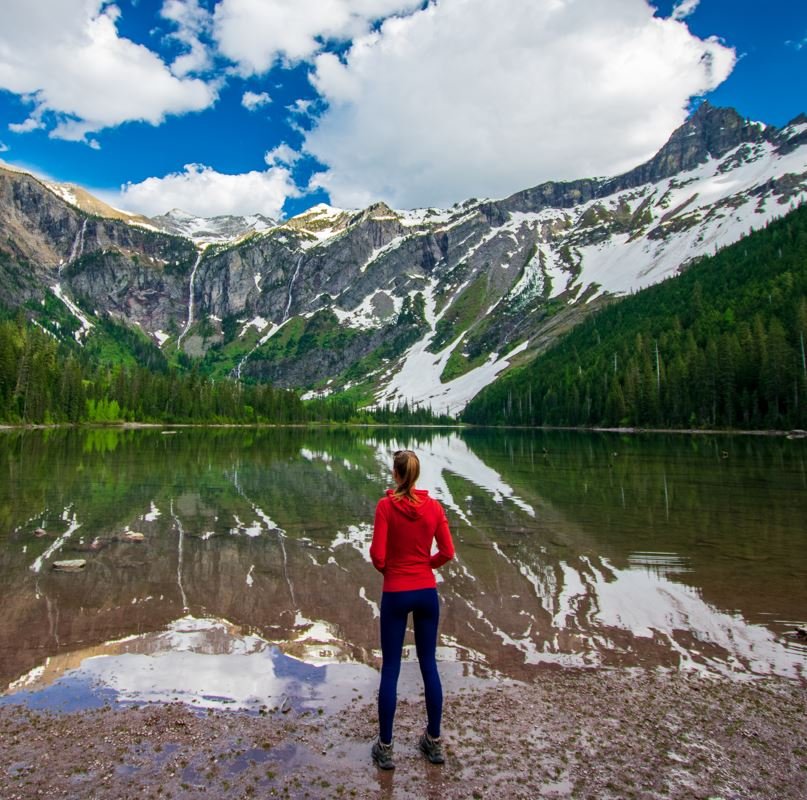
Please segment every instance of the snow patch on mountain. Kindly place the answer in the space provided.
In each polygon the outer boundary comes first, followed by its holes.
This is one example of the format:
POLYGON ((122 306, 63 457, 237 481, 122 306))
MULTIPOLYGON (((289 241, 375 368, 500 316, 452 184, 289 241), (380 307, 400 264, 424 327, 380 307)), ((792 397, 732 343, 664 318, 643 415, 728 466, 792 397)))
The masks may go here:
POLYGON ((78 201, 74 189, 68 185, 52 182, 44 182, 48 189, 66 202, 74 206, 78 206, 78 201))
POLYGON ((448 307, 435 314, 436 304, 433 288, 429 288, 424 294, 426 319, 432 329, 406 352, 401 366, 376 396, 376 403, 396 406, 408 403, 410 407, 423 406, 428 407, 439 413, 458 414, 478 392, 492 381, 509 365, 512 358, 527 348, 528 342, 523 342, 505 357, 501 358, 493 352, 486 363, 449 382, 443 383, 441 377, 450 356, 463 339, 464 334, 460 335, 440 352, 436 354, 427 351, 434 338, 433 329, 448 307))
POLYGON ((260 317, 257 317, 246 324, 239 336, 242 337, 250 326, 255 326, 261 334, 268 326, 268 330, 263 334, 253 348, 245 354, 231 373, 234 378, 240 380, 244 366, 255 351, 268 342, 288 321, 288 318, 279 324, 271 323, 260 317))
POLYGON ((53 293, 81 323, 81 327, 74 334, 76 340, 79 344, 83 344, 83 340, 93 327, 93 325, 82 311, 67 297, 59 283, 57 283, 50 288, 53 293))
MULTIPOLYGON (((643 197, 658 198, 653 205, 654 212, 669 210, 643 237, 634 239, 628 234, 613 235, 604 243, 579 248, 582 269, 578 281, 584 288, 596 283, 599 293, 622 294, 642 289, 675 273, 690 260, 729 245, 807 200, 807 154, 801 149, 783 156, 776 153, 769 142, 758 145, 745 161, 725 172, 725 165, 740 159, 746 146, 742 145, 721 159, 711 159, 694 170, 641 189, 643 197), (802 188, 793 195, 788 205, 765 195, 765 185, 788 174, 802 176, 802 188), (674 226, 677 221, 682 228, 664 235, 664 224, 674 226)), ((595 204, 617 203, 618 195, 584 205, 577 210, 580 217, 595 204)))
POLYGON ((304 236, 297 242, 297 246, 304 250, 328 243, 336 236, 344 230, 352 213, 329 205, 324 203, 320 203, 285 222, 280 228, 292 230, 300 233, 304 236))
POLYGON ((250 327, 254 327, 260 334, 271 324, 264 318, 260 316, 256 316, 244 324, 238 335, 239 338, 243 338, 250 327))
MULTIPOLYGON (((376 291, 364 298, 361 303, 351 310, 344 310, 337 306, 333 306, 332 310, 341 324, 353 328, 366 330, 378 328, 384 321, 377 310, 378 298, 382 296, 392 303, 393 313, 397 314, 403 302, 402 298, 393 298, 384 291, 376 291)), ((392 314, 386 316, 387 320, 392 314)))
POLYGON ((807 121, 788 125, 782 131, 783 136, 787 139, 791 139, 804 133, 807 132, 807 121))

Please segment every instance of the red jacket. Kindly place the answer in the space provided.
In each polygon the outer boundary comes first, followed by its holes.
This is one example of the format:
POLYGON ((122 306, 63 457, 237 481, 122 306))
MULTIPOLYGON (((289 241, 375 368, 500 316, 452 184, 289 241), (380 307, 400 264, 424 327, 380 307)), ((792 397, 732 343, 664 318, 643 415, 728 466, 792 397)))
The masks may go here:
POLYGON ((384 575, 383 592, 405 591, 437 587, 433 571, 454 558, 454 548, 445 513, 439 502, 428 495, 428 491, 416 489, 415 494, 421 501, 418 505, 406 498, 396 498, 391 488, 376 506, 373 538, 370 550, 372 564, 384 575), (438 553, 431 554, 432 543, 436 538, 438 553))

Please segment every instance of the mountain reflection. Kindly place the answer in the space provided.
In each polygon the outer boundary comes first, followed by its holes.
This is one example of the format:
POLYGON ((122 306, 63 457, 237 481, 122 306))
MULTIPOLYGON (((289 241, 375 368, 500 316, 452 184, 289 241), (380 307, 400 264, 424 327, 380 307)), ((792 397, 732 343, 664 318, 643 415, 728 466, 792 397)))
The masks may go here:
POLYGON ((336 681, 337 668, 358 675, 379 664, 377 624, 381 580, 368 561, 374 506, 388 484, 391 451, 408 446, 422 455, 422 485, 445 505, 459 555, 439 576, 443 608, 439 657, 481 677, 500 675, 528 679, 539 666, 662 666, 741 674, 804 675, 805 652, 784 634, 807 617, 803 587, 807 573, 801 522, 805 515, 804 446, 798 442, 721 440, 719 444, 707 439, 630 439, 578 434, 451 432, 435 430, 183 430, 169 437, 152 430, 8 432, 0 436, 0 467, 8 479, 0 489, 0 599, 0 682, 12 691, 41 687, 82 664, 83 673, 142 698, 168 696, 172 690, 155 682, 150 660, 159 655, 160 669, 199 700, 213 685, 244 706, 267 695, 249 687, 263 675, 281 693, 317 700, 314 684, 336 681), (85 558, 85 570, 67 575, 51 570, 54 560, 85 558), (127 541, 127 532, 143 533, 144 541, 127 541), (194 674, 192 685, 176 676, 194 674))

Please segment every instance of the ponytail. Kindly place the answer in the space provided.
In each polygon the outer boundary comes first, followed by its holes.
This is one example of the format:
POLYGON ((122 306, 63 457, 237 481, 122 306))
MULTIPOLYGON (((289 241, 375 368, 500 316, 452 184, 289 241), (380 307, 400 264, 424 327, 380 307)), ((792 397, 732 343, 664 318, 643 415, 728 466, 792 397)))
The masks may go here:
POLYGON ((399 500, 406 497, 413 503, 417 504, 421 502, 415 493, 415 484, 420 474, 420 466, 418 456, 411 450, 400 450, 393 453, 393 469, 396 477, 400 482, 394 493, 394 497, 399 500))

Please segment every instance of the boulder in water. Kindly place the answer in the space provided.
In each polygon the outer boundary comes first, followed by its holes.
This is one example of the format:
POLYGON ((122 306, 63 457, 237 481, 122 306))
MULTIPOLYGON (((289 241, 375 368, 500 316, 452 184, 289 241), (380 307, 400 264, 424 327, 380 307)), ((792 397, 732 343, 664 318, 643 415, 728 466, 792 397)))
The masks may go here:
POLYGON ((56 571, 75 572, 80 571, 84 569, 86 565, 86 560, 82 559, 73 559, 71 560, 62 560, 53 562, 52 567, 56 571))

